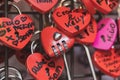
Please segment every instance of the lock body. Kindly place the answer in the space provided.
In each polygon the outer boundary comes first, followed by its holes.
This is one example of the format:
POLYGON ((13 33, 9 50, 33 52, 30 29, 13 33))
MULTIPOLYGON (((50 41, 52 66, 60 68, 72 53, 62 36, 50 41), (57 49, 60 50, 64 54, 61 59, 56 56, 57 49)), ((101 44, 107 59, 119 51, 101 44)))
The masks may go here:
POLYGON ((107 50, 111 48, 116 38, 117 34, 117 26, 115 21, 111 18, 105 18, 101 20, 98 24, 98 31, 94 44, 93 42, 93 47, 98 48, 96 49, 100 49, 107 50))
POLYGON ((72 47, 74 43, 74 39, 67 36, 57 29, 56 28, 48 27, 46 29, 45 27, 41 33, 41 41, 44 49, 47 54, 51 57, 58 56, 65 53, 67 51, 72 47))

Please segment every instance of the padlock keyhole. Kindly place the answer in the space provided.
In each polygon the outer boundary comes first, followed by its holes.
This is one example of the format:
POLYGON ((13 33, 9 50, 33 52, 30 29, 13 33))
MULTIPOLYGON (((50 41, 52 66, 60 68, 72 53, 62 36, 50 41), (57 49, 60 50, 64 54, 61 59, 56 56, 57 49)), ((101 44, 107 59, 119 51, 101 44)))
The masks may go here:
POLYGON ((106 40, 104 35, 101 35, 101 40, 102 38, 103 42, 106 42, 106 40))

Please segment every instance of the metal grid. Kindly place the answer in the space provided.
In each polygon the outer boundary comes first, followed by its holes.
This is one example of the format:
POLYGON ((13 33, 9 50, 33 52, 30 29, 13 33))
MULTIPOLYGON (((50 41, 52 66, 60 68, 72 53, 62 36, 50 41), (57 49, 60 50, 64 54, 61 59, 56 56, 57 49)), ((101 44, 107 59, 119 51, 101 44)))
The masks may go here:
MULTIPOLYGON (((74 72, 75 67, 74 64, 74 54, 70 54, 70 65, 69 63, 71 75, 72 80, 77 79, 89 77, 92 77, 92 74, 87 74, 79 75, 75 75, 74 72)), ((4 47, 6 48, 5 52, 6 50, 5 55, 5 73, 6 71, 5 76, 5 80, 8 80, 8 47, 4 47)), ((4 0, 5 4, 4 8, 6 9, 4 11, 0 11, 0 14, 3 14, 4 12, 5 17, 8 17, 8 14, 18 14, 18 12, 9 12, 8 9, 8 1, 10 0, 4 0)), ((41 14, 37 12, 23 12, 21 13, 33 15, 34 14, 39 15, 39 20, 42 21, 42 14, 41 14)), ((99 80, 101 80, 102 75, 104 74, 99 71, 97 72, 96 72, 98 79, 99 80)), ((39 24, 39 30, 42 30, 44 28, 43 25, 44 24, 39 24)), ((70 52, 70 53, 74 53, 74 48, 72 48, 70 52)), ((113 14, 108 14, 111 15, 116 15, 116 13, 111 13, 113 14)), ((76 44, 73 46, 81 46, 77 44, 76 44)), ((41 52, 43 50, 41 46, 40 47, 41 52)))

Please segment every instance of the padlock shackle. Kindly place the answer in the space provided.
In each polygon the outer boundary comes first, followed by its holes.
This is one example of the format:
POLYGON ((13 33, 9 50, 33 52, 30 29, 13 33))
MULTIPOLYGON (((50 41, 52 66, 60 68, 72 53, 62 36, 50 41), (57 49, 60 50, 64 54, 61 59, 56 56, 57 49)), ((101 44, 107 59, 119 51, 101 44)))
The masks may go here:
MULTIPOLYGON (((12 74, 8 74, 9 78, 20 78, 18 79, 23 80, 22 76, 18 69, 17 69, 14 67, 9 66, 8 68, 10 72, 10 70, 14 73, 12 74)), ((0 68, 0 75, 2 75, 0 79, 0 80, 4 80, 5 78, 4 72, 5 70, 4 71, 5 67, 4 66, 0 68)))
POLYGON ((8 5, 12 5, 15 9, 16 8, 20 15, 23 13, 21 12, 19 7, 10 1, 8 1, 8 5))

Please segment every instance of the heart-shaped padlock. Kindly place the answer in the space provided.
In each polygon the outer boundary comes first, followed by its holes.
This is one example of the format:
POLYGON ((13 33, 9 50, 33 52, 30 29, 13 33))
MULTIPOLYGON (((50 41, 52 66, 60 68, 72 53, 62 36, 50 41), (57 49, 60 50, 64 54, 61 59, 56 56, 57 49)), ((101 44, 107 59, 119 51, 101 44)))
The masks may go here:
POLYGON ((34 31, 34 27, 32 19, 27 15, 23 14, 19 15, 18 15, 12 20, 8 18, 0 18, 0 41, 1 41, 6 45, 14 49, 22 49, 30 40, 34 31))
POLYGON ((96 49, 101 49, 106 50, 110 49, 114 42, 116 38, 117 32, 117 27, 116 23, 113 19, 109 18, 105 18, 101 20, 98 24, 98 31, 94 44, 93 42, 93 47, 98 48, 96 49))
POLYGON ((86 8, 89 12, 90 13, 93 15, 97 12, 96 11, 93 4, 92 4, 90 0, 82 0, 82 1, 86 8))
POLYGON ((107 14, 112 11, 113 11, 113 9, 117 7, 119 2, 119 0, 90 0, 90 2, 92 2, 95 8, 99 11, 105 14, 107 14))
POLYGON ((74 36, 79 34, 82 30, 86 28, 86 27, 89 23, 91 18, 91 15, 85 10, 81 9, 77 9, 71 10, 70 8, 66 7, 60 7, 56 9, 53 13, 53 15, 52 15, 54 20, 57 25, 58 28, 66 34, 70 36, 74 36))
POLYGON ((63 56, 56 57, 58 58, 53 58, 49 60, 44 57, 44 56, 39 53, 34 53, 30 55, 27 59, 26 63, 28 70, 33 77, 37 79, 35 80, 59 80, 57 79, 61 76, 63 69, 64 71, 64 61, 62 57, 63 56))
POLYGON ((74 42, 74 38, 71 38, 67 36, 57 29, 52 27, 47 27, 43 29, 41 33, 41 42, 46 53, 47 54, 51 57, 52 57, 60 55, 60 54, 65 52, 73 46, 74 42))
POLYGON ((30 5, 34 7, 34 9, 35 9, 40 12, 42 13, 46 13, 50 10, 57 4, 58 0, 26 0, 30 5))
POLYGON ((94 18, 92 18, 89 24, 85 30, 83 31, 75 38, 76 42, 80 43, 81 44, 90 44, 94 42, 97 34, 97 24, 94 18))
POLYGON ((101 51, 99 50, 95 51, 95 52, 93 56, 93 61, 96 66, 103 72, 113 77, 117 77, 120 76, 120 50, 119 49, 115 50, 117 49, 111 49, 107 51, 101 51))

